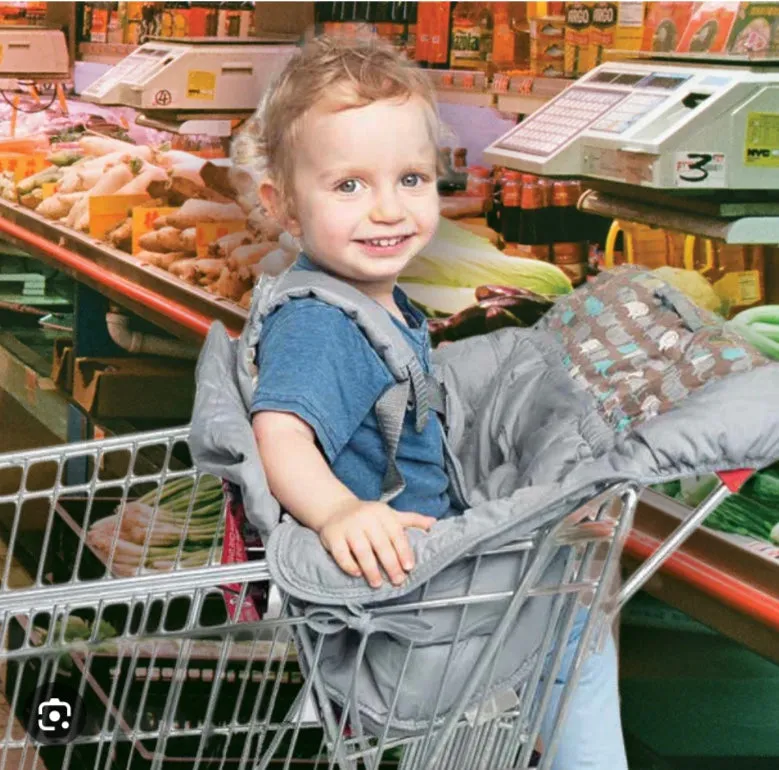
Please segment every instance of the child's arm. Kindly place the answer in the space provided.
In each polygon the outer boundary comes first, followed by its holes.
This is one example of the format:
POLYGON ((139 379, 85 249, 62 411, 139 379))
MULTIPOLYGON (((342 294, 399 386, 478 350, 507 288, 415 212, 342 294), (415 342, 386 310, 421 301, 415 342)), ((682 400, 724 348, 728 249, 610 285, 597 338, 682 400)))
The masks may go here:
POLYGON ((393 584, 401 584, 414 564, 413 553, 405 532, 405 527, 417 527, 427 530, 435 520, 417 513, 398 512, 383 503, 361 501, 335 477, 326 460, 316 445, 314 432, 306 422, 291 413, 263 411, 253 417, 253 429, 270 489, 283 507, 301 523, 317 532, 323 544, 344 571, 355 576, 364 575, 370 586, 377 587, 383 583, 378 565, 379 561, 393 584))

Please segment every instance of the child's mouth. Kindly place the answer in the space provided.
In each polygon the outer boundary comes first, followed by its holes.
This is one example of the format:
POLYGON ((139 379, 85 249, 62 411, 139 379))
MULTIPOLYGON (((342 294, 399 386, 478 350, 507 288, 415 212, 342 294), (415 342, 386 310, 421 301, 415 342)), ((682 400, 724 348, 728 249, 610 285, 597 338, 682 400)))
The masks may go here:
POLYGON ((411 239, 412 235, 402 235, 400 236, 370 239, 361 239, 357 242, 373 252, 382 253, 394 253, 400 249, 411 239))

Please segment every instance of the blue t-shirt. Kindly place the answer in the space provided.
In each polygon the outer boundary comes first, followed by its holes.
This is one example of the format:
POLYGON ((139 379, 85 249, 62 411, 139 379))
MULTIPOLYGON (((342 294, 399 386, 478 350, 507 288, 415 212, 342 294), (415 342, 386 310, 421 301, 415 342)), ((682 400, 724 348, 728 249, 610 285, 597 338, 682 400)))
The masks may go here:
MULTIPOLYGON (((285 303, 264 321, 259 348, 259 378, 251 410, 293 412, 311 427, 336 477, 361 500, 379 500, 387 463, 386 451, 378 427, 374 406, 384 391, 396 383, 393 376, 358 326, 340 309, 313 298, 302 298, 285 303)), ((390 504, 396 510, 415 512, 441 518, 449 511, 448 478, 445 471, 442 428, 438 415, 431 411, 424 431, 417 433, 414 425, 415 411, 407 412, 397 452, 397 464, 407 486, 390 504)), ((397 287, 394 296, 409 326, 392 317, 417 353, 425 371, 429 373, 431 351, 426 320, 397 287)), ((293 269, 320 270, 304 255, 300 255, 293 269)))

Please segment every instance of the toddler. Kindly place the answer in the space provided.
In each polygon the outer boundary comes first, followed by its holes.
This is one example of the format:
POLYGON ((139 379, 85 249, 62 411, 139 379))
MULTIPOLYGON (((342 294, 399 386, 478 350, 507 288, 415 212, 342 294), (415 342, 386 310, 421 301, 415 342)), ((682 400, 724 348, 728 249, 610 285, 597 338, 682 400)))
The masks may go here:
MULTIPOLYGON (((385 45, 374 41, 342 41, 320 38, 309 43, 287 65, 260 105, 257 148, 266 173, 259 192, 264 206, 302 245, 302 252, 291 269, 326 272, 364 293, 388 313, 416 352, 425 372, 430 372, 431 352, 426 320, 395 283, 405 267, 432 238, 438 225, 437 160, 438 119, 434 94, 424 74, 385 45)), ((422 432, 415 431, 413 411, 407 412, 397 451, 397 465, 406 486, 389 503, 380 502, 387 457, 373 406, 395 379, 355 322, 340 309, 310 297, 286 302, 264 321, 258 358, 259 378, 252 405, 253 428, 270 489, 285 510, 316 533, 337 564, 348 574, 364 577, 372 587, 380 587, 384 576, 399 586, 415 563, 405 530, 412 527, 428 530, 438 518, 455 514, 448 497, 441 423, 432 410, 422 432)), ((613 646, 588 661, 572 704, 554 768, 626 769, 621 737, 616 682, 616 658, 613 646)))

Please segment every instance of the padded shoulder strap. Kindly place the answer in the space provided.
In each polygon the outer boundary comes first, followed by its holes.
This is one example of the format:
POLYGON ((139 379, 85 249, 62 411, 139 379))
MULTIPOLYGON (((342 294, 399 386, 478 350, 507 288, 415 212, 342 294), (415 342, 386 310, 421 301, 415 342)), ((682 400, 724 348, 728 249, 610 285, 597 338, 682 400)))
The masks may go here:
POLYGON ((431 398, 429 390, 436 381, 426 375, 413 348, 393 322, 387 311, 376 302, 345 282, 322 272, 288 270, 277 278, 261 281, 256 294, 258 301, 251 314, 259 327, 263 318, 291 299, 312 296, 339 308, 352 318, 381 357, 396 380, 396 385, 388 389, 377 402, 375 406, 377 421, 387 455, 387 467, 382 486, 382 501, 389 502, 406 487, 396 463, 396 455, 407 407, 415 407, 416 431, 422 431, 426 425, 432 400, 433 408, 440 401, 436 394, 431 398))

